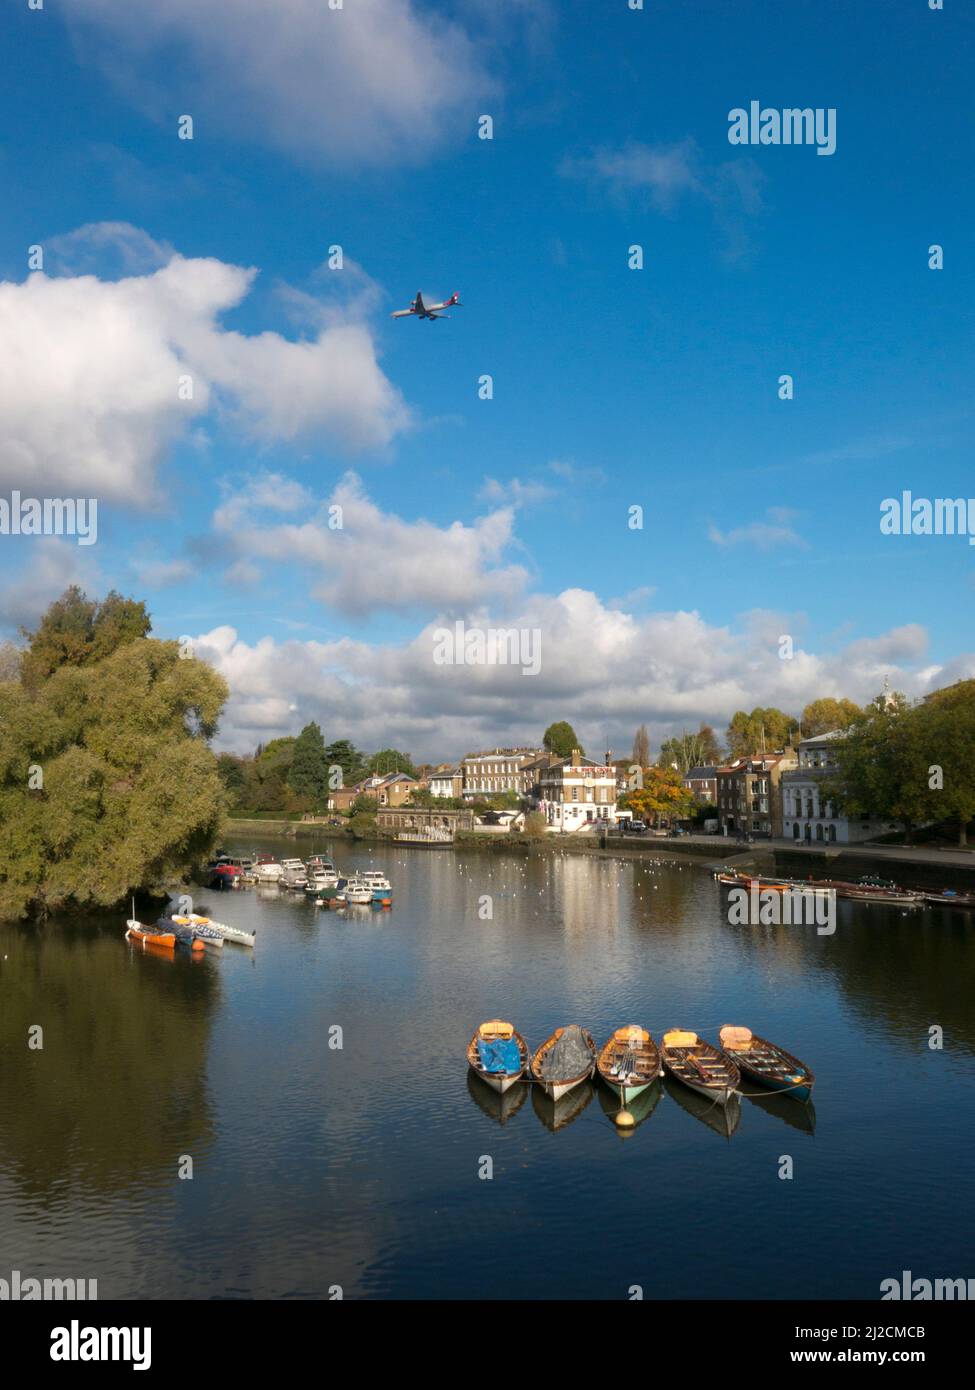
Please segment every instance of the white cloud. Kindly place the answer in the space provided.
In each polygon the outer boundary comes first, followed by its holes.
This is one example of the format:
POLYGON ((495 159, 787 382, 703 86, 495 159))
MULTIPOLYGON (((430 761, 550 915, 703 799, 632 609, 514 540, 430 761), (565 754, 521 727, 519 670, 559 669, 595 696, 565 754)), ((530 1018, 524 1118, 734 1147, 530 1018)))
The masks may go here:
POLYGON ((794 529, 789 522, 797 514, 789 508, 772 507, 766 510, 767 521, 753 521, 724 532, 712 524, 708 530, 708 536, 712 543, 725 548, 744 544, 761 551, 767 551, 781 546, 790 545, 806 549, 809 545, 794 529))
POLYGON ((40 494, 76 493, 83 478, 86 494, 144 505, 155 500, 157 465, 174 440, 211 411, 261 441, 292 440, 299 436, 323 436, 350 448, 383 447, 410 420, 401 396, 380 370, 371 333, 362 323, 338 320, 320 328, 315 337, 295 342, 271 331, 249 336, 222 328, 219 317, 245 300, 256 272, 212 259, 186 259, 177 255, 152 273, 108 281, 88 275, 57 279, 33 272, 24 283, 0 282, 0 410, 5 422, 0 444, 0 483, 40 494), (192 377, 193 400, 178 399, 180 377, 192 377))
POLYGON ((358 476, 346 473, 326 502, 316 503, 302 486, 280 475, 262 475, 234 485, 233 493, 214 516, 214 527, 232 558, 239 578, 253 581, 262 561, 299 564, 312 574, 312 596, 345 615, 360 616, 379 610, 463 611, 485 599, 507 603, 522 593, 528 577, 524 567, 504 562, 505 551, 513 544, 513 508, 501 507, 467 525, 457 520, 444 528, 425 520, 407 521, 378 507, 365 494, 358 476), (271 509, 297 517, 287 522, 267 517, 271 509), (341 528, 330 525, 332 507, 341 508, 341 528))
POLYGON ((402 645, 372 645, 347 638, 329 642, 262 639, 251 646, 228 627, 201 636, 197 650, 227 676, 232 692, 222 735, 225 745, 247 751, 260 739, 296 731, 310 719, 317 719, 328 738, 349 737, 363 747, 399 746, 419 757, 453 757, 475 747, 537 739, 553 719, 568 718, 588 747, 601 751, 604 733, 616 748, 629 748, 634 728, 646 721, 655 740, 705 721, 722 730, 736 709, 772 704, 797 714, 810 699, 831 694, 865 702, 877 695, 887 672, 894 686, 917 696, 975 667, 971 654, 944 668, 913 663, 923 643, 896 630, 821 655, 800 649, 791 661, 780 660, 775 634, 789 630, 789 618, 749 614, 740 629, 712 626, 697 612, 659 612, 639 617, 606 607, 592 592, 572 588, 556 596, 527 596, 516 614, 499 622, 488 609, 469 611, 467 625, 539 628, 542 635, 540 674, 526 677, 517 667, 438 665, 433 661, 435 620, 402 645), (886 660, 900 650, 901 663, 886 660))
POLYGON ((165 0, 160 4, 133 5, 130 0, 76 0, 67 13, 81 41, 80 53, 96 62, 144 111, 175 126, 174 92, 179 91, 180 111, 194 115, 196 139, 211 139, 214 130, 283 150, 304 160, 336 166, 416 162, 447 139, 471 134, 478 101, 497 90, 484 69, 478 45, 457 23, 410 0, 347 0, 342 9, 331 9, 325 0, 224 0, 202 5, 199 0, 165 0))

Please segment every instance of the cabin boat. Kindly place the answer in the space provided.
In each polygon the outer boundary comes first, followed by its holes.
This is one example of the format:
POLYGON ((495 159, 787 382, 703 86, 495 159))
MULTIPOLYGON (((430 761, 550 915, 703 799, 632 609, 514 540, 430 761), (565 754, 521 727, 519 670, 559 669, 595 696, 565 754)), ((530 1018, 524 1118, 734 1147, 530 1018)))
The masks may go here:
POLYGON ((752 1033, 747 1027, 725 1025, 720 1031, 721 1046, 746 1076, 773 1091, 785 1093, 801 1101, 808 1101, 811 1097, 815 1079, 810 1069, 784 1049, 752 1033))
POLYGON ((281 878, 284 872, 283 866, 270 856, 260 855, 254 865, 254 877, 257 882, 268 883, 277 883, 281 878))
POLYGON ((597 1061, 597 1071, 601 1081, 618 1095, 622 1106, 626 1106, 650 1086, 660 1076, 661 1064, 659 1051, 650 1033, 638 1025, 628 1025, 616 1029, 600 1051, 597 1061))
POLYGON ((471 1071, 496 1092, 502 1095, 522 1079, 530 1061, 529 1050, 524 1039, 511 1023, 495 1018, 481 1024, 472 1036, 467 1049, 467 1059, 471 1071))
POLYGON ((339 877, 333 866, 328 866, 313 867, 309 866, 308 873, 308 879, 305 891, 309 896, 317 896, 325 890, 337 885, 339 877))
POLYGON ((689 1030, 671 1029, 663 1035, 661 1050, 662 1061, 669 1074, 689 1088, 721 1105, 727 1105, 740 1086, 740 1073, 737 1065, 733 1059, 689 1030))
POLYGON ((349 879, 345 887, 345 901, 352 905, 369 905, 373 900, 373 889, 371 885, 360 879, 349 879))
POLYGON ((392 889, 388 879, 380 871, 362 871, 359 875, 360 879, 371 886, 373 891, 373 900, 383 902, 392 902, 392 889))
POLYGON ((281 886, 287 889, 304 890, 307 884, 307 872, 304 862, 299 859, 289 858, 281 861, 282 873, 279 881, 281 886))
POLYGON ((596 1048, 590 1033, 578 1025, 569 1025, 558 1029, 538 1048, 531 1061, 531 1074, 533 1079, 552 1100, 556 1102, 593 1075, 596 1063, 596 1048))

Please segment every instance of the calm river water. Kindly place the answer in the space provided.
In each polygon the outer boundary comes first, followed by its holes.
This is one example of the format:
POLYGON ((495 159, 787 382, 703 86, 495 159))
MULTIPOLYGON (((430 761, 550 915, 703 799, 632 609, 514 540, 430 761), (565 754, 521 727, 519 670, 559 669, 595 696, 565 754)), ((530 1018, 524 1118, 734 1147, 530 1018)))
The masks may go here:
POLYGON ((324 1297, 337 1285, 347 1298, 625 1297, 635 1284, 649 1297, 876 1297, 886 1276, 967 1277, 971 1271, 975 1096, 975 917, 842 904, 834 937, 806 927, 730 927, 718 884, 696 863, 350 847, 333 846, 339 868, 382 866, 393 880, 395 907, 328 912, 274 890, 199 894, 217 919, 258 929, 254 951, 229 945, 199 961, 143 952, 125 943, 116 917, 68 918, 37 929, 0 925, 0 1274, 97 1278, 100 1298, 324 1297), (680 1088, 660 1086, 628 1136, 614 1129, 611 1101, 591 1086, 557 1112, 524 1086, 501 1108, 466 1071, 465 1045, 479 1020, 506 1016, 537 1046, 559 1023, 583 1022, 600 1042, 620 1023, 692 1028, 713 1041, 724 1022, 745 1024, 803 1058, 816 1072, 815 1114, 790 1100, 742 1100, 732 1135, 680 1088), (43 1050, 26 1047, 30 1026, 43 1026, 43 1050), (944 1050, 929 1049, 928 1029, 944 1028, 944 1050), (478 917, 481 895, 493 898, 493 921, 478 917), (327 1045, 334 1024, 344 1032, 341 1051, 327 1045), (493 1160, 493 1179, 478 1178, 486 1155, 493 1160), (177 1177, 189 1156, 193 1180, 177 1177), (787 1154, 795 1176, 779 1178, 787 1154))

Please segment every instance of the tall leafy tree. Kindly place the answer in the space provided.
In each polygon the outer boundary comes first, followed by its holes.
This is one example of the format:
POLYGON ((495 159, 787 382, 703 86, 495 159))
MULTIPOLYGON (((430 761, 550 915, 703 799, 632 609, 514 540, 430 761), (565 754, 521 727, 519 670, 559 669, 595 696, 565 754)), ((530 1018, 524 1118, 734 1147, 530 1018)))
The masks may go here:
POLYGON ((764 750, 771 751, 789 746, 798 736, 798 721, 775 707, 757 707, 750 712, 736 711, 727 729, 727 743, 732 756, 746 756, 764 750))
POLYGON ((578 749, 583 752, 575 731, 567 721, 557 721, 548 727, 543 736, 543 747, 547 750, 562 758, 569 757, 574 749, 578 749))
POLYGON ((341 768, 343 785, 347 787, 354 785, 364 773, 366 761, 363 754, 348 739, 334 741, 326 747, 325 752, 328 766, 341 768))
POLYGON ((645 724, 641 724, 634 737, 632 752, 632 764, 642 767, 648 765, 650 761, 649 733, 645 724))
POLYGON ((293 745, 291 764, 287 776, 288 785, 297 796, 305 799, 313 806, 317 806, 326 794, 328 782, 328 764, 323 736, 319 724, 312 722, 303 728, 293 745))
POLYGON ((124 645, 145 638, 151 630, 151 621, 144 604, 111 591, 102 601, 91 600, 76 586, 71 586, 45 612, 36 631, 21 630, 28 644, 22 659, 21 679, 28 688, 32 688, 64 666, 85 666, 103 659, 124 645))
POLYGON ((802 738, 814 737, 826 733, 849 728, 861 713, 861 707, 846 698, 839 699, 825 697, 813 701, 806 705, 802 712, 801 721, 802 738))
MULTIPOLYGON (((224 680, 203 661, 182 658, 177 643, 129 636, 99 660, 64 647, 64 662, 41 678, 35 665, 30 686, 20 680, 0 683, 0 897, 0 918, 50 910, 66 904, 114 906, 139 889, 157 886, 210 849, 220 830, 225 795, 210 742, 228 692, 224 680)), ((42 621, 39 633, 64 632, 64 627, 42 621)))
POLYGON ((367 772, 382 775, 398 772, 404 772, 411 776, 416 776, 416 770, 409 755, 392 748, 388 748, 372 754, 367 761, 366 768, 367 772))
POLYGON ((635 817, 658 824, 662 818, 677 820, 689 817, 694 806, 693 796, 683 785, 680 772, 670 767, 657 765, 643 769, 643 786, 626 792, 620 799, 621 806, 632 811, 635 817))
POLYGON ((702 724, 696 734, 683 733, 679 736, 666 740, 662 743, 657 765, 665 767, 675 767, 683 775, 692 767, 716 765, 721 759, 721 752, 712 727, 702 724))

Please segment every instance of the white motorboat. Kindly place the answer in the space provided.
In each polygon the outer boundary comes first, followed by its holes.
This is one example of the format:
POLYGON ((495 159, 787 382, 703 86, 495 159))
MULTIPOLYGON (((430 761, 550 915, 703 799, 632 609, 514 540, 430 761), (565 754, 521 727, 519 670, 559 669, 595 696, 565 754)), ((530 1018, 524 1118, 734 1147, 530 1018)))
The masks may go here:
POLYGON ((346 885, 345 892, 346 902, 353 905, 369 905, 373 899, 373 887, 361 879, 350 879, 346 885))
POLYGON ((256 882, 263 883, 277 883, 284 874, 284 866, 269 856, 260 856, 253 866, 253 876, 256 882))

